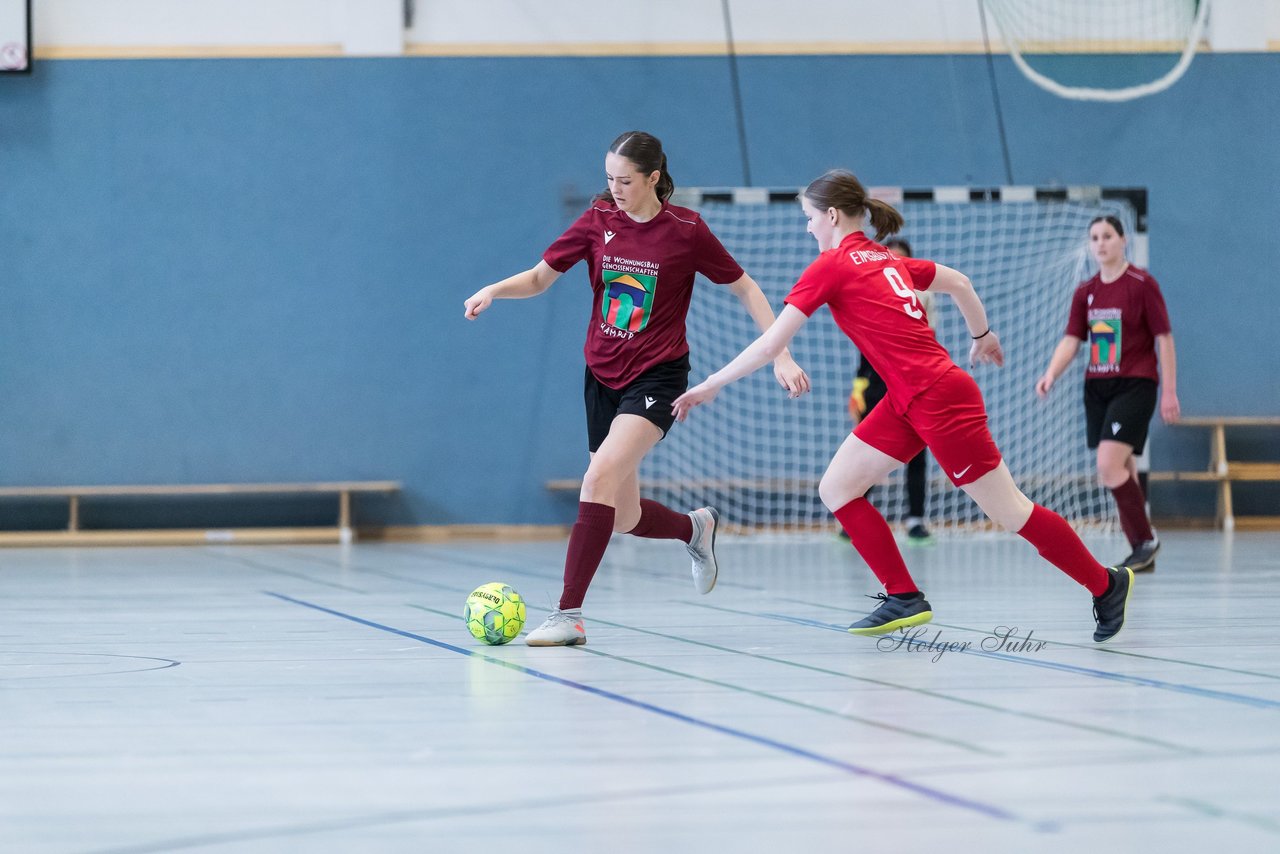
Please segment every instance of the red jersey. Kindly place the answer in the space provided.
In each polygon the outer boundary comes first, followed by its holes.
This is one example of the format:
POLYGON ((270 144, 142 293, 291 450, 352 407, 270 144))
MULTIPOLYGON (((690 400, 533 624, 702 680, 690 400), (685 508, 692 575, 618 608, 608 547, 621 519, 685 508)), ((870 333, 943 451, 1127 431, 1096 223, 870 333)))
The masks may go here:
POLYGON ((1165 303, 1156 281, 1146 270, 1130 265, 1114 282, 1103 283, 1100 272, 1078 287, 1074 293, 1065 334, 1090 342, 1086 380, 1121 377, 1144 378, 1159 381, 1154 343, 1155 336, 1171 333, 1171 328, 1165 303))
POLYGON ((689 352, 685 324, 696 272, 717 284, 730 284, 745 274, 696 212, 664 203, 656 217, 642 224, 604 200, 595 202, 544 254, 542 259, 561 274, 581 260, 587 260, 594 299, 584 351, 589 369, 602 384, 620 390, 652 366, 679 358, 689 352))
POLYGON ((846 236, 837 247, 822 253, 805 271, 784 301, 809 315, 826 303, 838 327, 848 336, 886 382, 888 399, 897 412, 905 413, 912 400, 954 366, 949 354, 937 341, 915 291, 929 289, 936 273, 936 264, 929 260, 897 256, 859 231, 846 236))

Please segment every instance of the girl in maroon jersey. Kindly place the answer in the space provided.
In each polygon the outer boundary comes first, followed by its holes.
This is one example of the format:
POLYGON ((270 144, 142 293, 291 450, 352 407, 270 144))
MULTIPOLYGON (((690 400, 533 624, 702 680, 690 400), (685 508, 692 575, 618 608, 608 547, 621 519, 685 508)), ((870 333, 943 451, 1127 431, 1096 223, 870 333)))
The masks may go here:
POLYGON ((969 362, 1003 364, 1004 353, 970 281, 962 273, 927 260, 897 256, 862 233, 868 217, 879 241, 902 228, 903 217, 889 205, 869 197, 853 173, 835 169, 812 182, 801 196, 802 207, 821 253, 795 284, 777 321, 735 359, 676 400, 676 419, 683 420, 693 407, 711 401, 725 385, 750 374, 781 352, 812 313, 827 304, 837 325, 877 367, 887 386, 887 400, 870 412, 836 452, 819 485, 819 494, 884 587, 880 607, 848 628, 855 635, 878 635, 931 621, 931 607, 912 580, 885 518, 864 498, 868 489, 927 446, 955 484, 967 492, 990 518, 1029 541, 1043 557, 1090 591, 1094 598, 1095 642, 1107 641, 1122 629, 1133 576, 1126 567, 1103 568, 1089 553, 1071 527, 1059 515, 1030 501, 1016 486, 990 434, 981 393, 971 377, 955 365, 930 330, 915 292, 926 289, 951 296, 964 318, 973 339, 969 362))
MULTIPOLYGON (((606 190, 546 252, 537 266, 481 289, 465 301, 465 317, 474 319, 496 299, 531 297, 541 293, 580 260, 588 263, 594 301, 587 332, 584 387, 590 458, 581 489, 578 516, 570 534, 560 606, 526 640, 532 646, 574 645, 586 643, 581 608, 587 589, 614 531, 641 537, 684 541, 691 555, 695 588, 705 594, 715 585, 718 571, 714 550, 718 512, 709 506, 681 514, 639 495, 638 468, 645 455, 663 438, 674 422, 672 403, 687 387, 689 363, 685 324, 696 273, 730 288, 762 331, 774 323, 774 314, 761 290, 728 253, 696 212, 669 204, 674 186, 659 139, 639 131, 619 135, 605 156, 606 190)), ((809 379, 783 347, 774 358, 775 377, 793 398, 809 391, 809 379)))
POLYGON ((1092 341, 1085 373, 1084 394, 1088 448, 1096 449, 1098 480, 1112 492, 1131 553, 1122 563, 1137 572, 1154 571, 1156 554, 1160 545, 1147 515, 1145 495, 1138 478, 1135 456, 1143 451, 1159 388, 1159 409, 1164 422, 1172 423, 1181 416, 1176 389, 1176 355, 1167 310, 1156 280, 1148 272, 1130 264, 1125 257, 1125 238, 1122 223, 1112 215, 1095 218, 1089 225, 1090 247, 1100 271, 1075 290, 1065 333, 1034 389, 1043 399, 1074 358, 1086 337, 1092 341))

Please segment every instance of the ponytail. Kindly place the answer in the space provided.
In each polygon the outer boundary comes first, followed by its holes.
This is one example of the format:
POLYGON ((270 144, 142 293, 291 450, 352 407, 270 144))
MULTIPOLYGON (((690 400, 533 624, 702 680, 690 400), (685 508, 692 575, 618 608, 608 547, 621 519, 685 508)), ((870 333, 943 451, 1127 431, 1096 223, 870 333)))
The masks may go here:
POLYGON ((876 242, 882 241, 887 237, 901 230, 904 224, 904 219, 901 213, 892 206, 882 200, 870 198, 865 203, 871 223, 876 229, 876 242))
POLYGON ((675 189, 675 184, 673 179, 668 170, 666 154, 662 153, 661 162, 659 167, 660 175, 655 190, 660 201, 665 203, 671 196, 675 189))

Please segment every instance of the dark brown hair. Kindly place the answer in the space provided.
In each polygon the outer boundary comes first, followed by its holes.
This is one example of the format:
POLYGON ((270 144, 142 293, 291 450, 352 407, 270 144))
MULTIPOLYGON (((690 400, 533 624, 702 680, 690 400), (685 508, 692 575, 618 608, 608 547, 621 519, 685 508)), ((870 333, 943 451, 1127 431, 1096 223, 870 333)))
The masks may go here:
POLYGON ((855 175, 847 170, 838 169, 829 171, 809 184, 802 194, 813 206, 822 211, 834 208, 851 216, 858 216, 866 212, 876 230, 875 240, 879 241, 901 229, 905 223, 901 213, 884 201, 868 197, 865 189, 855 175))
POLYGON ((893 249, 900 255, 906 257, 914 257, 912 248, 909 242, 904 238, 895 236, 885 241, 883 245, 889 249, 893 249))
MULTIPOLYGON (((675 185, 667 167, 667 159, 660 140, 651 134, 641 131, 630 131, 622 134, 610 145, 609 152, 625 158, 633 163, 646 178, 655 171, 661 172, 655 190, 660 202, 666 202, 674 191, 675 185)), ((614 201, 608 187, 596 197, 609 202, 614 201)))
POLYGON ((1100 222, 1105 222, 1112 226, 1119 237, 1124 237, 1125 233, 1124 228, 1121 222, 1117 217, 1110 215, 1104 215, 1094 218, 1089 224, 1089 231, 1096 224, 1100 222))

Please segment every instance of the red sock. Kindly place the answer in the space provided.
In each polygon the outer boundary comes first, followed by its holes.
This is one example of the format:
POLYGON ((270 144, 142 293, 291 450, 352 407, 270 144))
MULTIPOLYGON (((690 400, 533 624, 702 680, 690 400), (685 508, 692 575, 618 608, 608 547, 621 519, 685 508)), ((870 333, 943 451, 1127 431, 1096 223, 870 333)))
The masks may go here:
POLYGON ((1109 585, 1109 576, 1106 570, 1089 552, 1073 529, 1061 516, 1039 505, 1035 505, 1029 519, 1017 533, 1038 549, 1040 555, 1086 588, 1096 597, 1105 594, 1109 585))
POLYGON ((1147 541, 1155 538, 1146 511, 1144 493, 1135 478, 1130 477, 1121 486, 1111 489, 1118 508, 1121 526, 1132 547, 1147 541))
POLYGON ((677 539, 689 544, 693 535, 692 521, 688 515, 674 511, 659 503, 648 499, 640 499, 640 518, 635 527, 627 533, 636 537, 662 539, 677 539))
POLYGON ((911 577, 889 527, 884 518, 864 496, 853 500, 833 513, 849 536, 852 544, 884 586, 889 595, 919 592, 911 577))
POLYGON ((613 531, 615 509, 611 506, 588 502, 580 502, 578 517, 572 528, 565 562, 564 585, 559 605, 561 610, 581 607, 588 587, 601 561, 613 531))

